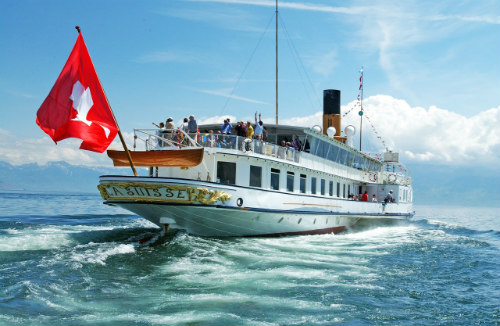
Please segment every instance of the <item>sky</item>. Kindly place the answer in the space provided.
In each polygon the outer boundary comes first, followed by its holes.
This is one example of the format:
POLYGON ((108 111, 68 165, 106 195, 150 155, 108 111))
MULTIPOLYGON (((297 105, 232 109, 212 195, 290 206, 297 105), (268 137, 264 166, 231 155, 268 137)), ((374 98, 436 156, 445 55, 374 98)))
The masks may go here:
MULTIPOLYGON (((79 150, 79 140, 65 140, 56 145, 35 124, 36 112, 54 84, 77 38, 75 25, 79 25, 99 77, 125 137, 132 146, 133 128, 153 128, 152 122, 161 122, 172 116, 176 123, 192 113, 199 122, 221 122, 225 118, 251 120, 256 111, 261 112, 265 123, 270 124, 275 122, 275 62, 274 1, 257 0, 81 1, 20 1, 2 0, 0 6, 0 159, 15 165, 59 161, 90 166, 112 165, 106 155, 79 150)), ((401 153, 401 158, 408 163, 459 165, 499 169, 500 157, 500 1, 393 1, 387 0, 361 1, 290 0, 279 4, 279 123, 309 127, 321 122, 322 90, 340 89, 345 124, 360 125, 355 101, 358 95, 360 67, 364 72, 364 109, 363 136, 364 150, 379 151, 388 148, 401 153)))

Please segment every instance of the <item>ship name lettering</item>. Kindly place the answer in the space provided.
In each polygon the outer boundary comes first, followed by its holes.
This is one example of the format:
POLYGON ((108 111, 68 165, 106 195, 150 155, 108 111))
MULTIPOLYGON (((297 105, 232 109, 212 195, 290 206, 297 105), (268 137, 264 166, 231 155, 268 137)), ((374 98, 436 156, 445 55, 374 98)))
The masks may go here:
POLYGON ((177 198, 180 199, 186 199, 186 198, 182 196, 182 192, 185 190, 187 191, 187 189, 180 189, 179 188, 177 198))
POLYGON ((131 191, 130 187, 131 186, 125 188, 125 189, 127 193, 129 196, 133 196, 135 195, 133 191, 131 191))
POLYGON ((114 195, 122 195, 123 197, 123 193, 117 188, 113 186, 112 189, 113 189, 114 195))
POLYGON ((170 188, 166 188, 166 197, 169 198, 173 197, 174 195, 171 189, 170 188))
POLYGON ((152 189, 153 191, 153 196, 156 197, 161 197, 161 193, 160 193, 158 188, 154 188, 152 189))

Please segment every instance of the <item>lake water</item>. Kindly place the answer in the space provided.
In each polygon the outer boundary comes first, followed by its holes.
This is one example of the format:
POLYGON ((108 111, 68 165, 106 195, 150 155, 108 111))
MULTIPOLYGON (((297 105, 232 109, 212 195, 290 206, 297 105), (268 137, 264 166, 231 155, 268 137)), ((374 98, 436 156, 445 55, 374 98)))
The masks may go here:
POLYGON ((409 224, 380 227, 368 225, 342 234, 272 238, 217 239, 201 238, 180 233, 150 243, 140 244, 140 240, 147 237, 159 238, 159 229, 148 222, 123 210, 105 206, 98 195, 72 195, 0 193, 0 325, 337 325, 500 325, 500 208, 416 206, 416 215, 409 224))

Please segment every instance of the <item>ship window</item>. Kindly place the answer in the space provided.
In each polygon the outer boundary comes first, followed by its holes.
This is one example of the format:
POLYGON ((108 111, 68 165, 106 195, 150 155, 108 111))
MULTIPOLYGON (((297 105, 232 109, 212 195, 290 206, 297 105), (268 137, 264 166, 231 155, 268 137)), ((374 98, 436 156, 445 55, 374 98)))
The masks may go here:
POLYGON ((348 189, 347 192, 350 197, 351 194, 351 185, 348 185, 348 189))
POLYGON ((326 148, 327 144, 323 141, 319 141, 318 150, 317 155, 320 157, 325 158, 327 153, 326 152, 326 148))
POLYGON ((352 152, 348 152, 347 160, 345 164, 346 165, 350 167, 354 166, 353 165, 354 159, 355 157, 353 153, 352 152))
POLYGON ((280 174, 280 170, 278 169, 271 169, 271 183, 270 185, 271 189, 275 190, 279 190, 279 184, 280 174))
POLYGON ((316 177, 312 177, 311 180, 311 194, 316 194, 316 182, 317 178, 316 177))
POLYGON ((310 153, 314 155, 317 155, 319 142, 321 142, 318 139, 314 138, 312 138, 310 144, 310 153))
POLYGON ((325 195, 325 179, 321 179, 321 195, 325 195))
POLYGON ((347 185, 343 184, 343 198, 346 198, 346 186, 347 185))
POLYGON ((250 165, 250 178, 249 185, 252 187, 261 187, 262 185, 262 168, 263 167, 250 165))
POLYGON ((337 182, 337 193, 336 191, 337 197, 340 197, 340 184, 341 183, 337 182))
POLYGON ((332 144, 330 144, 329 149, 328 155, 328 159, 335 162, 336 161, 339 150, 340 149, 336 146, 332 144))
POLYGON ((292 192, 294 191, 294 173, 289 171, 287 173, 287 191, 292 192))
POLYGON ((217 180, 219 183, 226 184, 235 184, 236 178, 236 163, 230 162, 224 162, 221 161, 217 162, 217 180))
POLYGON ((345 161, 347 156, 347 151, 344 149, 339 149, 339 154, 337 158, 337 162, 341 164, 345 165, 345 161))
POLYGON ((327 144, 327 152, 326 157, 327 159, 332 161, 334 160, 333 155, 333 150, 334 146, 330 144, 327 144))
POLYGON ((306 176, 305 174, 301 174, 300 177, 300 191, 301 193, 305 193, 306 191, 306 176))
POLYGON ((329 181, 329 196, 333 196, 333 181, 329 181))

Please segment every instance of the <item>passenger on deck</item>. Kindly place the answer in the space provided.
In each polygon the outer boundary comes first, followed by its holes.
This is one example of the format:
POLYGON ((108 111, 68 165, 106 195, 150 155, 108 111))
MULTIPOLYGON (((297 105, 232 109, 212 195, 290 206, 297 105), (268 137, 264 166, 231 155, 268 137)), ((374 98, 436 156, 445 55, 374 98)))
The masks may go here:
POLYGON ((164 128, 164 124, 165 123, 161 122, 158 124, 154 122, 151 123, 158 128, 164 128))
POLYGON ((259 113, 259 121, 257 121, 257 111, 255 114, 255 120, 254 137, 257 139, 262 140, 263 124, 262 120, 261 119, 261 113, 259 113))
POLYGON ((173 120, 170 116, 166 121, 165 127, 167 130, 171 130, 175 129, 175 123, 174 125, 173 120))
POLYGON ((208 135, 205 136, 206 146, 211 147, 217 147, 216 137, 215 136, 213 130, 209 130, 209 131, 208 135))
POLYGON ((222 134, 230 134, 231 132, 231 127, 230 120, 228 117, 226 120, 225 118, 223 125, 221 126, 221 130, 222 134))
POLYGON ((183 123, 179 126, 179 130, 180 129, 185 132, 187 133, 188 131, 188 118, 184 118, 183 121, 183 123))
POLYGON ((361 197, 361 201, 368 202, 368 195, 366 190, 361 197))
MULTIPOLYGON (((156 135, 159 137, 163 138, 163 134, 165 130, 165 126, 163 122, 160 122, 159 125, 154 122, 153 121, 153 125, 154 125, 160 129, 156 131, 156 135)), ((159 148, 164 146, 164 145, 163 141, 158 138, 156 138, 153 140, 153 144, 156 143, 156 149, 160 149, 159 148)))
POLYGON ((236 132, 237 136, 244 137, 246 137, 246 127, 243 121, 239 121, 235 127, 236 132))
POLYGON ((197 133, 198 130, 198 126, 196 120, 195 120, 193 115, 190 115, 188 125, 188 132, 191 133, 197 133))
POLYGON ((216 136, 215 134, 216 143, 216 147, 220 147, 218 148, 224 147, 225 149, 225 136, 223 136, 220 130, 218 130, 216 136))
POLYGON ((297 134, 296 136, 295 134, 293 142, 291 144, 292 147, 296 150, 300 151, 302 148, 302 144, 297 134))
POLYGON ((262 141, 265 141, 263 142, 267 141, 268 137, 268 132, 266 127, 264 126, 263 125, 262 136, 262 141))
POLYGON ((377 198, 375 194, 373 194, 372 198, 372 202, 378 202, 377 198))
POLYGON ((246 136, 246 138, 252 139, 254 134, 254 130, 250 121, 247 121, 246 136))
POLYGON ((386 204, 390 202, 390 203, 394 202, 394 199, 392 193, 393 195, 393 191, 391 189, 385 198, 384 200, 384 204, 385 202, 386 204))

